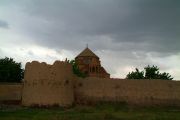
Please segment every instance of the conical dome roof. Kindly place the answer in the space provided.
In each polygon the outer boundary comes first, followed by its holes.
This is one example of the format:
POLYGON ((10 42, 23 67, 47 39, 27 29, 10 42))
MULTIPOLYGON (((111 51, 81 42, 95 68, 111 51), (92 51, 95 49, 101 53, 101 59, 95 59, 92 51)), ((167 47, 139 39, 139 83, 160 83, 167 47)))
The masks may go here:
POLYGON ((77 56, 75 57, 95 57, 100 58, 95 54, 87 47, 88 48, 86 48, 77 56))

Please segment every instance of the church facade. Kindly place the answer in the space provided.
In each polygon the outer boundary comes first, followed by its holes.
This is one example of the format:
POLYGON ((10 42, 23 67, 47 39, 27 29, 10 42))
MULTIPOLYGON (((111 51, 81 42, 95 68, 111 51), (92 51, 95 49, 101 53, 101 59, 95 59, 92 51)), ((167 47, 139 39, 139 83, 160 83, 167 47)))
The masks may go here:
POLYGON ((110 78, 110 74, 106 72, 106 71, 101 65, 101 61, 100 61, 98 56, 95 54, 87 47, 88 48, 86 48, 77 56, 76 56, 75 60, 80 71, 84 73, 89 77, 93 77, 106 78, 110 78))

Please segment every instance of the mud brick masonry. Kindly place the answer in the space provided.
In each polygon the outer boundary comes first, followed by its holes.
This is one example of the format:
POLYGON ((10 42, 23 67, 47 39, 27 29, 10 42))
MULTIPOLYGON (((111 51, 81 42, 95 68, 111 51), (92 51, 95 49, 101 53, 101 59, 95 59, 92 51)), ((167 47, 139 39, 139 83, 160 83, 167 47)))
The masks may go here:
POLYGON ((79 68, 90 77, 84 78, 79 78, 74 75, 72 71, 72 66, 66 61, 55 61, 53 65, 46 64, 45 62, 39 63, 41 62, 35 61, 26 63, 25 70, 24 82, 21 84, 0 84, 0 101, 1 103, 14 101, 23 105, 24 106, 49 106, 53 105, 64 106, 70 106, 75 103, 84 104, 92 102, 96 103, 101 101, 120 102, 125 102, 129 104, 142 105, 148 106, 151 105, 176 106, 180 106, 180 81, 154 80, 137 80, 117 79, 113 79, 108 76, 110 76, 104 69, 101 65, 98 57, 88 48, 87 48, 75 58, 78 63, 79 68))

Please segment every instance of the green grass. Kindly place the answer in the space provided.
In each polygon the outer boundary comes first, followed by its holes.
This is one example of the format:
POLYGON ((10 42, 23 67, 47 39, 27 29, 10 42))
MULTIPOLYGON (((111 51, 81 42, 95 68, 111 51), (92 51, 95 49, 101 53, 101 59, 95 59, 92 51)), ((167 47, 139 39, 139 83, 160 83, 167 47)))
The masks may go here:
POLYGON ((16 107, 18 108, 11 107, 5 108, 7 107, 0 107, 0 120, 180 120, 180 108, 168 107, 131 107, 124 104, 106 103, 102 103, 97 105, 89 106, 78 105, 70 108, 48 108, 50 109, 44 108, 36 108, 16 107))

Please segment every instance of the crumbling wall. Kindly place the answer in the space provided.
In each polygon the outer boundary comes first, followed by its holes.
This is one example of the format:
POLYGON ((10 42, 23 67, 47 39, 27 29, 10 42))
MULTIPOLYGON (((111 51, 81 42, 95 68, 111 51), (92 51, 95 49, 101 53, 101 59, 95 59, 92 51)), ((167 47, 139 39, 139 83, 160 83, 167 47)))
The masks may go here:
POLYGON ((35 61, 26 64, 22 100, 22 104, 26 106, 36 106, 34 105, 43 106, 49 106, 53 105, 66 106, 72 105, 73 102, 80 103, 80 104, 92 102, 108 101, 115 102, 126 102, 130 104, 143 105, 173 105, 180 106, 180 81, 154 80, 130 80, 120 79, 98 78, 78 78, 74 76, 72 71, 72 67, 69 63, 60 61, 56 61, 53 65, 49 65, 45 63, 41 63, 35 61))
POLYGON ((0 103, 15 104, 19 104, 21 103, 22 91, 22 86, 24 86, 20 83, 0 83, 0 103))
POLYGON ((73 77, 72 68, 71 64, 61 61, 57 61, 52 65, 47 64, 43 62, 44 63, 40 63, 36 61, 32 61, 34 62, 28 63, 26 64, 25 71, 24 85, 23 90, 22 101, 22 105, 27 106, 49 106, 56 105, 63 106, 67 106, 71 105, 74 101, 73 81, 73 77))
POLYGON ((88 78, 84 79, 78 79, 75 85, 75 95, 76 101, 77 103, 81 103, 96 102, 101 101, 122 102, 126 102, 130 104, 143 105, 176 105, 180 106, 180 82, 176 81, 158 80, 125 80, 121 79, 121 80, 97 78, 88 78))

